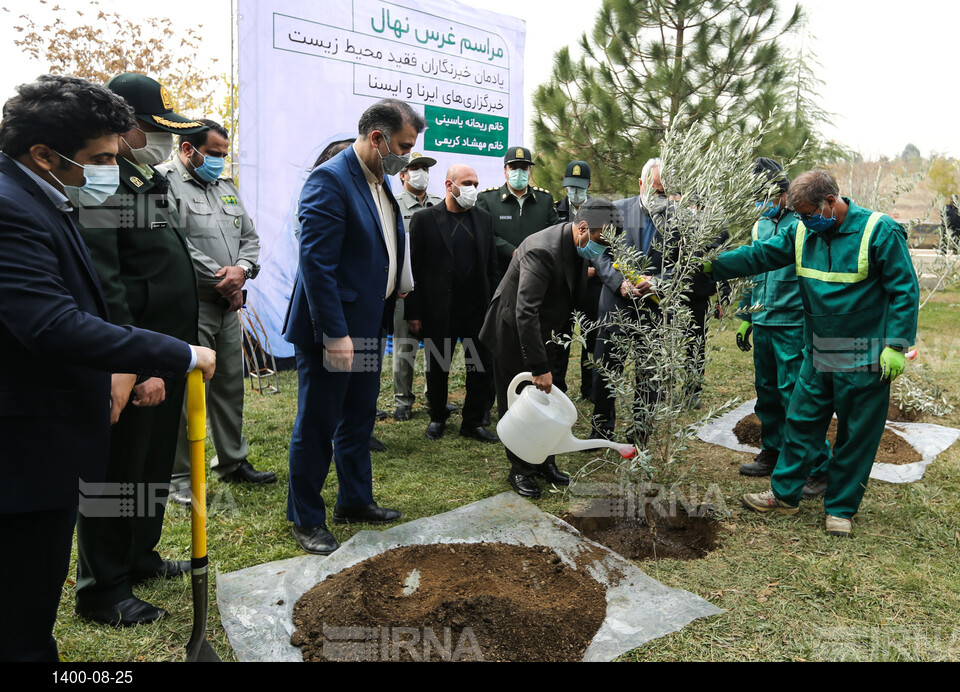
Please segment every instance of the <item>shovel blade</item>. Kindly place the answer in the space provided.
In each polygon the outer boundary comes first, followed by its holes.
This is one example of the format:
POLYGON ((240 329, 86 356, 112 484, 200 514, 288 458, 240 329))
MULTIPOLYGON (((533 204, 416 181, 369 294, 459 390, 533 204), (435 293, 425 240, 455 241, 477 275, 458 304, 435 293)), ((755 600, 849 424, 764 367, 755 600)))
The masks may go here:
POLYGON ((206 639, 202 637, 197 641, 192 640, 187 644, 186 655, 186 662, 221 662, 221 659, 206 639))

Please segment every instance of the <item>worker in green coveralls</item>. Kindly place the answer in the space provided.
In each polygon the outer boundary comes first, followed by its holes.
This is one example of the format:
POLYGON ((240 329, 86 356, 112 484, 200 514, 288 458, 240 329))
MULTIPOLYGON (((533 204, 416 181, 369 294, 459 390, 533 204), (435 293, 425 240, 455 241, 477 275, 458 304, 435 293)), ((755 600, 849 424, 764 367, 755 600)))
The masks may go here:
POLYGON ((771 478, 771 490, 742 496, 745 506, 759 512, 797 513, 803 487, 815 462, 834 412, 839 420, 836 445, 827 470, 828 483, 824 502, 828 535, 850 536, 851 520, 859 508, 884 427, 892 382, 903 372, 906 351, 915 339, 918 311, 919 287, 902 226, 886 215, 864 209, 840 196, 837 182, 826 171, 816 170, 801 174, 788 188, 788 201, 800 222, 765 241, 758 241, 705 262, 704 269, 716 281, 777 270, 795 264, 805 314, 804 355, 799 377, 790 401, 781 454, 771 478))
MULTIPOLYGON (((780 269, 755 276, 744 292, 739 304, 741 323, 736 335, 737 347, 746 353, 751 350, 750 336, 752 332, 757 400, 755 412, 761 424, 761 453, 750 463, 741 465, 740 474, 748 476, 769 476, 776 465, 782 444, 786 414, 803 358, 803 335, 804 313, 795 266, 791 264, 780 269)), ((760 157, 754 162, 754 174, 764 181, 757 204, 762 216, 753 226, 751 241, 767 240, 796 223, 796 218, 787 203, 787 191, 790 181, 786 178, 781 165, 772 159, 760 157)), ((825 440, 802 494, 804 500, 823 496, 827 486, 826 465, 831 450, 825 440)))

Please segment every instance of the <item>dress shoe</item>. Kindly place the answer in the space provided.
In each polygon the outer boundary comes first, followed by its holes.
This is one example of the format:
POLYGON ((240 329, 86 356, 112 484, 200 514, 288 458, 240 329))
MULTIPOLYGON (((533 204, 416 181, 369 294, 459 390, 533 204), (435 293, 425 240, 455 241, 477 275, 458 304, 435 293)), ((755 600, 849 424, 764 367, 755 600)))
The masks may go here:
POLYGON ((82 618, 96 622, 116 627, 127 627, 151 623, 168 615, 166 611, 136 597, 131 597, 109 607, 101 609, 84 610, 78 607, 75 612, 82 618))
POLYGON ((337 524, 352 523, 371 523, 376 524, 393 522, 401 518, 402 514, 397 510, 379 507, 376 502, 366 506, 354 508, 344 508, 335 504, 333 514, 333 523, 337 524))
POLYGON ((457 412, 458 408, 455 404, 451 403, 447 403, 445 408, 448 414, 453 414, 457 412))
POLYGON ((739 469, 739 474, 747 476, 757 477, 770 476, 776 464, 779 454, 779 450, 762 449, 760 453, 755 457, 753 462, 741 465, 739 469))
POLYGON ((271 471, 258 471, 251 465, 249 461, 243 460, 235 471, 221 478, 220 481, 231 483, 247 483, 261 485, 275 483, 277 480, 276 474, 271 471))
POLYGON ((138 584, 155 578, 170 579, 174 579, 191 573, 191 562, 188 560, 181 561, 171 560, 163 560, 160 568, 152 574, 140 575, 134 575, 132 579, 132 584, 138 584))
POLYGON ((370 452, 386 452, 386 447, 383 442, 374 436, 371 435, 370 440, 370 452))
POLYGON ((541 491, 537 482, 533 476, 526 476, 511 472, 508 476, 508 481, 511 487, 520 495, 524 497, 537 498, 541 497, 541 491))
POLYGON ((570 482, 570 477, 568 474, 561 472, 553 461, 547 461, 538 466, 536 473, 550 483, 560 486, 568 486, 570 482))
POLYGON ((168 499, 169 500, 183 506, 190 506, 192 502, 192 495, 190 489, 185 489, 181 490, 172 490, 169 492, 168 499))
POLYGON ((312 528, 302 527, 295 525, 291 525, 291 532, 293 536, 305 551, 312 554, 324 555, 328 555, 339 548, 339 544, 332 534, 324 524, 312 528))
POLYGON ((386 419, 389 415, 387 411, 379 409, 376 410, 375 418, 378 422, 386 419))
POLYGON ((499 438, 494 434, 490 432, 481 426, 471 429, 461 427, 459 432, 460 436, 469 438, 483 442, 499 442, 499 438))
POLYGON ((427 439, 436 441, 441 439, 445 430, 445 423, 437 421, 431 421, 431 422, 426 429, 425 434, 427 439))
POLYGON ((396 408, 394 415, 394 419, 397 421, 405 421, 409 420, 413 417, 412 406, 402 405, 396 408))

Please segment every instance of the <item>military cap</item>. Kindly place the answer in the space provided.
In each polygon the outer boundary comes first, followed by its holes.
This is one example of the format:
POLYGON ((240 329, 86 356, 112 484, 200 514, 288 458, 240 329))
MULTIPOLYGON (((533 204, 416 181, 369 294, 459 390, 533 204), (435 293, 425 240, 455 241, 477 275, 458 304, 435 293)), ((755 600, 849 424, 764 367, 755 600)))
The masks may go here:
POLYGON ((530 150, 524 147, 516 146, 510 146, 504 158, 504 164, 507 165, 517 162, 523 162, 531 165, 535 165, 530 150))
POLYGON ((137 118, 166 131, 181 134, 191 134, 209 129, 205 124, 190 120, 174 112, 174 102, 168 90, 154 79, 138 73, 122 73, 112 78, 106 83, 106 87, 123 98, 132 107, 137 118))
POLYGON ((589 164, 584 161, 577 160, 569 162, 566 168, 562 183, 562 187, 573 187, 586 188, 590 182, 591 174, 589 164))
POLYGON ((757 194, 763 196, 767 191, 767 187, 771 184, 775 182, 781 192, 786 192, 789 187, 790 181, 785 175, 783 167, 777 162, 772 159, 764 157, 759 157, 755 160, 753 171, 754 175, 765 180, 766 184, 761 187, 757 194))
POLYGON ((412 152, 410 161, 400 172, 406 172, 410 166, 415 164, 424 165, 429 168, 437 164, 437 160, 431 157, 426 156, 419 152, 412 152))

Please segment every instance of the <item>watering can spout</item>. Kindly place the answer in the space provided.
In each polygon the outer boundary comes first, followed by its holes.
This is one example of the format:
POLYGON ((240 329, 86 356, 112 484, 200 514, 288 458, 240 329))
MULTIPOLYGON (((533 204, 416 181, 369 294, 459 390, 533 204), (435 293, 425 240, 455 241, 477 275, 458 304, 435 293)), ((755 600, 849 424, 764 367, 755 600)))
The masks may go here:
POLYGON ((602 439, 580 439, 575 437, 571 434, 567 439, 562 441, 554 448, 553 453, 555 454, 589 450, 603 448, 615 449, 623 458, 628 459, 633 458, 637 453, 637 449, 632 445, 618 443, 602 439))

